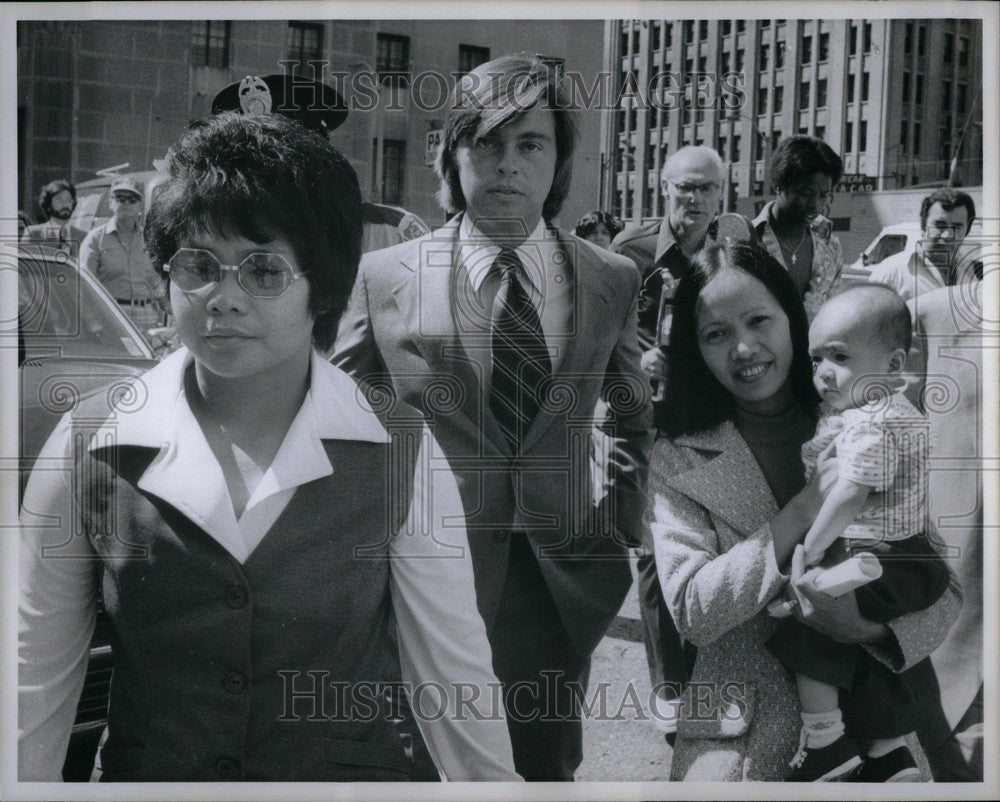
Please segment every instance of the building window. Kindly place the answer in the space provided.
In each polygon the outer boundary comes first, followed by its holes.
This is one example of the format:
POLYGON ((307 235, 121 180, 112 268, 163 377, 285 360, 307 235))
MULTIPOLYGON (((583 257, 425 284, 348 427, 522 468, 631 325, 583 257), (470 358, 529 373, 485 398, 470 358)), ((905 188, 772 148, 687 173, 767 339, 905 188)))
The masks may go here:
POLYGON ((808 64, 812 63, 812 37, 808 36, 804 36, 802 39, 801 56, 801 64, 808 64))
POLYGON ((855 100, 855 80, 854 76, 849 75, 847 81, 847 103, 853 103, 855 100))
POLYGON ((665 48, 669 48, 672 47, 672 39, 673 23, 664 23, 665 29, 665 48))
POLYGON ((825 108, 827 103, 827 79, 822 79, 817 82, 816 105, 817 108, 825 108))
POLYGON ((766 19, 765 20, 761 20, 761 28, 769 28, 771 23, 771 21, 766 19))
POLYGON ((866 102, 869 100, 870 78, 869 73, 863 72, 861 76, 861 98, 862 102, 866 102))
POLYGON ((867 122, 863 120, 859 124, 859 143, 858 148, 859 152, 866 152, 867 148, 867 122))
POLYGON ((845 152, 851 153, 854 149, 853 143, 854 139, 853 134, 853 122, 849 121, 845 123, 845 152))
POLYGON ((921 74, 917 74, 915 85, 915 105, 921 105, 923 101, 924 87, 924 76, 921 74))
POLYGON ((825 126, 817 126, 815 130, 815 136, 821 140, 825 139, 825 126))
POLYGON ((660 50, 661 44, 661 39, 662 23, 653 22, 651 25, 651 48, 654 52, 660 50))
POLYGON ((707 56, 699 56, 698 63, 698 69, 700 73, 704 74, 707 70, 707 56))
POLYGON ((913 23, 908 22, 905 26, 904 45, 904 53, 908 54, 912 53, 913 37, 913 23))
POLYGON ((778 113, 782 111, 783 103, 783 86, 775 86, 773 92, 773 112, 778 113))
POLYGON ((746 24, 746 20, 742 19, 738 19, 736 22, 736 29, 737 33, 744 32, 746 24))
POLYGON ((722 35, 724 36, 729 35, 732 31, 732 24, 731 20, 723 20, 721 24, 722 35))
POLYGON ((952 92, 951 89, 952 86, 950 81, 942 81, 942 88, 941 99, 942 97, 941 107, 942 111, 946 113, 950 112, 952 92))
POLYGON ((729 157, 727 152, 728 142, 727 138, 721 135, 718 139, 717 151, 723 160, 723 161, 727 161, 729 157))
POLYGON ((699 23, 699 39, 703 41, 708 39, 708 24, 706 20, 701 20, 699 23))
POLYGON ((762 160, 766 158, 765 153, 767 144, 767 140, 764 134, 758 132, 754 138, 755 148, 755 153, 754 158, 757 160, 762 160))
POLYGON ((810 105, 810 84, 807 80, 800 84, 799 103, 799 107, 802 109, 808 109, 810 105))
POLYGON ((784 40, 775 42, 775 69, 783 69, 786 49, 786 42, 784 40))
POLYGON ((959 51, 958 56, 959 66, 965 67, 968 66, 970 43, 969 38, 964 36, 959 38, 959 51))
POLYGON ((323 55, 323 25, 319 23, 311 23, 296 21, 289 21, 288 34, 286 53, 287 61, 297 62, 299 69, 304 69, 308 62, 321 60, 323 55))
POLYGON ((850 25, 849 46, 849 55, 854 56, 857 51, 858 25, 853 23, 850 25))
POLYGON ((723 52, 721 56, 721 70, 724 76, 730 72, 730 52, 723 52))
POLYGON ((958 114, 964 114, 967 109, 967 84, 963 83, 958 83, 957 100, 957 108, 956 110, 958 114))
POLYGON ((911 78, 911 74, 908 72, 904 72, 902 76, 902 102, 905 104, 909 104, 910 100, 911 78))
POLYGON ((472 45, 460 44, 459 49, 458 69, 460 73, 465 74, 490 60, 490 49, 486 47, 481 47, 472 45))
POLYGON ((779 143, 781 139, 781 132, 776 130, 771 132, 771 136, 770 145, 772 154, 776 150, 779 143))
POLYGON ((863 49, 863 53, 866 54, 870 53, 871 49, 872 29, 872 23, 865 23, 864 26, 863 49))
POLYGON ((693 59, 686 59, 684 63, 684 69, 685 83, 689 82, 691 73, 693 72, 693 66, 694 64, 693 59))
POLYGON ((922 56, 926 55, 927 35, 927 28, 921 25, 918 29, 918 56, 922 56))
POLYGON ((688 20, 683 22, 683 40, 685 44, 691 44, 694 40, 694 21, 688 20))
POLYGON ((409 70, 409 55, 410 39, 406 36, 382 33, 377 33, 376 68, 379 83, 397 81, 405 84, 409 70))
POLYGON ((757 91, 757 114, 765 114, 767 110, 767 100, 768 92, 767 87, 759 87, 757 91))
POLYGON ((742 137, 739 135, 734 135, 733 140, 733 161, 738 162, 742 160, 742 152, 741 147, 742 137))
POLYGON ((741 73, 743 72, 744 64, 744 50, 741 48, 736 50, 736 59, 735 68, 736 72, 741 73))
POLYGON ((767 44, 761 44, 759 50, 759 70, 764 71, 768 69, 769 47, 767 44))
POLYGON ((819 60, 821 63, 827 61, 829 56, 829 33, 821 33, 819 37, 819 60))
POLYGON ((945 63, 952 63, 954 56, 954 34, 950 33, 945 33, 944 50, 943 56, 945 63))
POLYGON ((220 68, 229 67, 231 36, 231 21, 224 21, 210 20, 193 22, 192 27, 191 56, 193 65, 220 68))
POLYGON ((913 155, 919 155, 921 150, 921 123, 915 122, 913 128, 913 155))
POLYGON ((901 122, 900 135, 900 148, 905 152, 907 151, 909 144, 909 123, 905 120, 901 122))
MULTIPOLYGON (((384 203, 399 204, 403 203, 403 193, 405 170, 405 150, 406 144, 404 140, 382 139, 382 183, 380 201, 384 203)), ((373 141, 373 164, 377 163, 377 153, 378 139, 373 141)), ((377 167, 372 181, 377 180, 377 167)))
POLYGON ((949 127, 942 127, 939 132, 939 160, 942 162, 948 162, 951 157, 951 132, 949 127))

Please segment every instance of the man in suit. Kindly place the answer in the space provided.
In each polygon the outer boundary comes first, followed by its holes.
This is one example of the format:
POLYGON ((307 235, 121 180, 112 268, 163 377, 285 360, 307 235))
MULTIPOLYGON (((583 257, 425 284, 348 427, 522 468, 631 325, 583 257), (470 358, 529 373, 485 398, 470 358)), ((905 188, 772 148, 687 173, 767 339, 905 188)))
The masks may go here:
POLYGON ((990 341, 984 339, 982 282, 933 289, 910 300, 915 335, 907 365, 907 396, 927 413, 932 436, 928 494, 930 521, 963 588, 963 605, 955 625, 931 658, 910 671, 924 705, 918 736, 929 760, 934 780, 940 782, 983 781, 983 515, 984 455, 982 437, 988 410, 982 404, 984 347, 990 341))
POLYGON ((613 620, 631 583, 626 549, 637 544, 651 440, 651 411, 636 335, 639 275, 632 261, 603 251, 551 225, 569 189, 575 140, 574 118, 555 73, 534 56, 503 56, 460 78, 453 94, 436 165, 442 207, 457 214, 443 228, 420 239, 366 255, 334 349, 333 363, 423 411, 456 474, 464 502, 479 605, 489 634, 495 671, 502 683, 517 771, 528 780, 571 780, 582 758, 582 727, 574 687, 585 689, 591 654, 613 620), (591 431, 599 397, 608 408, 601 426, 611 443, 610 454, 592 455, 591 431), (605 466, 604 475, 591 477, 591 463, 605 466))
POLYGON ((76 206, 76 191, 74 185, 68 181, 60 179, 50 182, 43 187, 40 193, 38 203, 47 219, 45 223, 27 226, 21 236, 21 242, 45 243, 71 253, 76 257, 87 232, 69 224, 69 220, 76 206))
MULTIPOLYGON (((639 303, 639 338, 643 349, 642 366, 652 380, 664 381, 666 340, 657 337, 662 296, 666 296, 664 314, 669 314, 675 285, 689 269, 691 258, 704 246, 719 210, 725 177, 725 167, 718 153, 708 146, 684 146, 668 157, 661 170, 661 186, 666 212, 663 219, 620 233, 612 243, 611 250, 634 260, 644 276, 639 303)), ((653 543, 647 540, 638 551, 637 567, 640 611, 651 684, 658 690, 652 701, 657 707, 650 719, 671 745, 676 736, 677 708, 671 703, 680 697, 681 685, 689 679, 696 650, 680 638, 663 597, 655 562, 653 543)))

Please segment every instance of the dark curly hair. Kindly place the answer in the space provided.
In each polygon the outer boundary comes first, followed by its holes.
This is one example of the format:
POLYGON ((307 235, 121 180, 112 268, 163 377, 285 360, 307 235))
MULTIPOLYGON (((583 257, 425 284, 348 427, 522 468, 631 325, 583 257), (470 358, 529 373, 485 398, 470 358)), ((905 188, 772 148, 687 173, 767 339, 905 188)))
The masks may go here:
POLYGON ((313 338, 319 350, 329 349, 355 280, 361 253, 362 229, 362 202, 357 176, 348 162, 325 138, 284 117, 276 115, 245 115, 229 112, 193 124, 167 154, 169 179, 161 186, 146 218, 145 239, 152 264, 160 275, 170 280, 163 267, 193 231, 210 231, 221 236, 238 235, 263 245, 279 238, 288 241, 309 284, 309 308, 314 317, 313 338))
POLYGON ((843 163, 841 158, 821 139, 804 135, 796 135, 780 140, 772 156, 770 173, 771 183, 777 190, 788 188, 797 181, 817 173, 829 176, 835 186, 843 174, 843 163))
POLYGON ((725 269, 739 270, 761 282, 777 301, 788 319, 793 355, 789 375, 794 400, 810 414, 815 415, 820 399, 815 389, 808 342, 808 320, 800 295, 788 273, 765 249, 744 242, 705 246, 692 260, 690 269, 680 279, 674 299, 672 324, 669 341, 667 381, 665 399, 657 411, 657 427, 669 437, 704 431, 734 416, 735 400, 710 371, 700 352, 697 330, 697 304, 701 292, 713 278, 725 269))
POLYGON ((607 212, 596 210, 583 215, 577 222, 574 231, 575 235, 582 238, 586 238, 597 230, 598 226, 604 226, 612 240, 624 229, 624 224, 620 219, 607 212))
POLYGON ((38 203, 47 221, 51 215, 52 208, 51 203, 53 198, 62 191, 67 191, 72 196, 75 208, 77 196, 75 186, 69 181, 63 179, 59 179, 47 183, 42 189, 39 194, 38 203))

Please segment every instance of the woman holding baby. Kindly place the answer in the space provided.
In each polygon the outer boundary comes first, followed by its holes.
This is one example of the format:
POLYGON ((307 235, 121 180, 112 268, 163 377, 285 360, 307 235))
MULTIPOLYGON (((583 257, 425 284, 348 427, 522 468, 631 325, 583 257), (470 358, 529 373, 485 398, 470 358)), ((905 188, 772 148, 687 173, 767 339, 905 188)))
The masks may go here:
MULTIPOLYGON (((841 478, 834 447, 824 448, 807 483, 800 452, 815 436, 820 407, 811 364, 826 358, 810 352, 809 328, 800 295, 785 269, 765 250, 747 244, 705 248, 677 289, 669 358, 671 379, 658 423, 660 432, 651 461, 649 517, 664 596, 682 636, 699 648, 690 684, 683 695, 671 777, 681 780, 857 779, 876 782, 912 778, 918 773, 900 757, 921 756, 903 718, 887 733, 871 727, 865 704, 866 677, 883 673, 895 676, 927 657, 945 636, 960 607, 960 595, 948 572, 928 568, 925 576, 945 578, 919 598, 899 602, 891 614, 869 617, 891 608, 875 603, 859 606, 862 589, 834 598, 817 589, 806 563, 818 560, 831 536, 816 531, 815 521, 845 516, 826 502, 841 478), (858 644, 856 689, 834 693, 834 708, 813 719, 801 714, 815 698, 804 694, 793 667, 778 661, 768 641, 787 623, 768 615, 766 606, 787 592, 796 620, 834 645, 858 644), (832 771, 815 770, 829 755, 828 743, 847 743, 865 759, 835 757, 832 771)), ((902 366, 891 348, 871 364, 888 377, 902 366)), ((848 514, 860 515, 882 504, 865 492, 848 514)), ((852 540, 830 545, 823 562, 843 559, 852 540)), ((916 549, 929 567, 934 549, 916 549)), ((922 532, 902 544, 927 543, 922 532)))

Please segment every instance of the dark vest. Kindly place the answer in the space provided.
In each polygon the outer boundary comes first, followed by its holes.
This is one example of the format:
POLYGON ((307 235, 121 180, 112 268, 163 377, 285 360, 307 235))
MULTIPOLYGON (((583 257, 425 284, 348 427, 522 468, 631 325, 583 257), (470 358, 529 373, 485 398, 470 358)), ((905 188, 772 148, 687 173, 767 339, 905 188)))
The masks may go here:
POLYGON ((110 696, 109 725, 99 758, 103 781, 207 781, 218 780, 351 781, 408 779, 410 766, 393 723, 386 686, 400 678, 393 634, 387 547, 408 510, 416 448, 401 435, 391 445, 350 441, 323 441, 335 473, 300 486, 271 529, 243 566, 203 530, 167 503, 135 486, 157 451, 149 448, 110 445, 81 456, 77 485, 85 532, 101 559, 100 588, 111 625, 115 667, 110 696))

